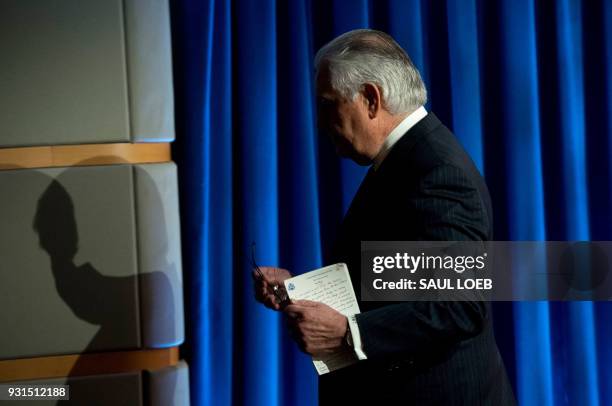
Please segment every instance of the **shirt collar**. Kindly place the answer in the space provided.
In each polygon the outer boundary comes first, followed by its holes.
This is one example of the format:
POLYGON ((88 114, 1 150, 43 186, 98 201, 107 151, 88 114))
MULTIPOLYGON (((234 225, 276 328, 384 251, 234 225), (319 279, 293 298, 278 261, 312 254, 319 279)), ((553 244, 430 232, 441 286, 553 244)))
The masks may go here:
POLYGON ((374 159, 374 170, 378 169, 396 142, 400 140, 404 134, 428 114, 425 108, 421 106, 401 121, 390 133, 385 139, 379 152, 374 159))

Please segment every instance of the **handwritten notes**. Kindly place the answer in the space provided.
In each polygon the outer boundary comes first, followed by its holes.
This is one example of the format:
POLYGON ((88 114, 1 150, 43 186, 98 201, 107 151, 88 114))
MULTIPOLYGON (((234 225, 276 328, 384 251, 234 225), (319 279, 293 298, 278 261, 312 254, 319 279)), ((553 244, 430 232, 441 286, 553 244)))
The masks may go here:
MULTIPOLYGON (((290 299, 295 300, 310 300, 324 303, 346 316, 360 313, 358 304, 346 264, 338 263, 291 278, 284 281, 285 287, 290 299)), ((338 352, 322 358, 313 358, 313 362, 318 373, 320 375, 339 369, 358 362, 356 355, 349 347, 338 352)))

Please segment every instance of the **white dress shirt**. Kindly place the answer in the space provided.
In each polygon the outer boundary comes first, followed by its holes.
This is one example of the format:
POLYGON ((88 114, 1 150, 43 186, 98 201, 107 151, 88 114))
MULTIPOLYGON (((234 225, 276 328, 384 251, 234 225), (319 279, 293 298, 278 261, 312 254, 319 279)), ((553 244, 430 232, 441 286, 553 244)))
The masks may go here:
MULTIPOLYGON (((394 128, 384 141, 380 151, 374 159, 374 170, 377 170, 392 148, 402 137, 411 128, 428 114, 425 108, 421 106, 409 115, 394 128)), ((350 340, 353 348, 358 359, 361 360, 368 359, 363 349, 363 346, 358 325, 356 319, 356 315, 348 316, 348 323, 350 330, 350 340)))
POLYGON ((390 133, 386 138, 378 154, 374 159, 374 169, 377 170, 390 151, 397 141, 399 141, 405 133, 427 115, 426 109, 422 106, 421 106, 401 121, 390 133))

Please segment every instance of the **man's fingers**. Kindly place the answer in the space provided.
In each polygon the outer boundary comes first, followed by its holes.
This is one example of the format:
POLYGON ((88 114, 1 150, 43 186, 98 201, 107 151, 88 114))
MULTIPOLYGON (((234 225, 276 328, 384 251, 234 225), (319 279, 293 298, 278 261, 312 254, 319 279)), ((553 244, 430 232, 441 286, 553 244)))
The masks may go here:
POLYGON ((303 307, 299 305, 292 301, 286 306, 285 307, 285 312, 288 313, 299 314, 303 313, 304 309, 303 307))
POLYGON ((275 300, 276 299, 274 295, 270 293, 266 283, 264 282, 255 282, 254 287, 255 299, 270 308, 278 310, 279 306, 277 306, 275 300))
POLYGON ((321 303, 319 302, 308 300, 297 300, 292 302, 303 307, 317 307, 321 305, 321 303))
POLYGON ((302 306, 298 305, 293 302, 290 303, 284 307, 283 312, 288 315, 288 317, 294 318, 298 318, 303 316, 306 309, 302 306))
POLYGON ((293 300, 285 307, 284 312, 289 314, 290 317, 296 318, 303 322, 310 321, 318 318, 317 315, 324 314, 329 310, 334 311, 333 309, 319 302, 307 300, 293 300))
POLYGON ((291 317, 298 318, 302 318, 307 315, 307 313, 315 307, 317 307, 321 304, 319 302, 304 300, 299 300, 293 301, 293 300, 287 305, 286 305, 283 311, 291 317))
POLYGON ((264 302, 263 302, 265 306, 269 308, 274 310, 278 310, 280 309, 280 305, 277 303, 276 303, 274 299, 267 297, 269 298, 266 298, 264 302))
POLYGON ((282 284, 283 281, 292 275, 286 270, 281 268, 275 267, 264 267, 259 268, 263 276, 266 281, 272 284, 282 284))
POLYGON ((262 302, 267 294, 267 284, 264 282, 260 280, 255 280, 253 285, 255 296, 258 301, 262 302))
POLYGON ((261 273, 260 276, 261 277, 268 282, 273 282, 274 280, 274 274, 273 267, 260 267, 259 269, 261 273))
POLYGON ((284 305, 277 297, 273 289, 284 290, 282 283, 285 279, 291 277, 291 274, 285 269, 273 267, 259 267, 259 271, 255 268, 251 274, 254 282, 254 292, 256 300, 263 303, 267 307, 278 311, 282 309, 284 305))

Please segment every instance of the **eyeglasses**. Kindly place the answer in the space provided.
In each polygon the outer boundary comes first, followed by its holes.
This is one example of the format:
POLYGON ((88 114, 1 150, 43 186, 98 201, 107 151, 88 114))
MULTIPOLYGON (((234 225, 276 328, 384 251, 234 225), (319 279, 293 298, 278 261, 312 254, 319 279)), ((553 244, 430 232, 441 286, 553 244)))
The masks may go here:
MULTIPOLYGON (((274 295, 278 301, 278 304, 282 304, 288 301, 288 296, 284 288, 284 287, 274 284, 271 289, 274 295)), ((260 280, 264 280, 265 278, 263 273, 255 260, 255 242, 252 242, 251 247, 251 264, 252 268, 257 272, 257 276, 260 280)))

